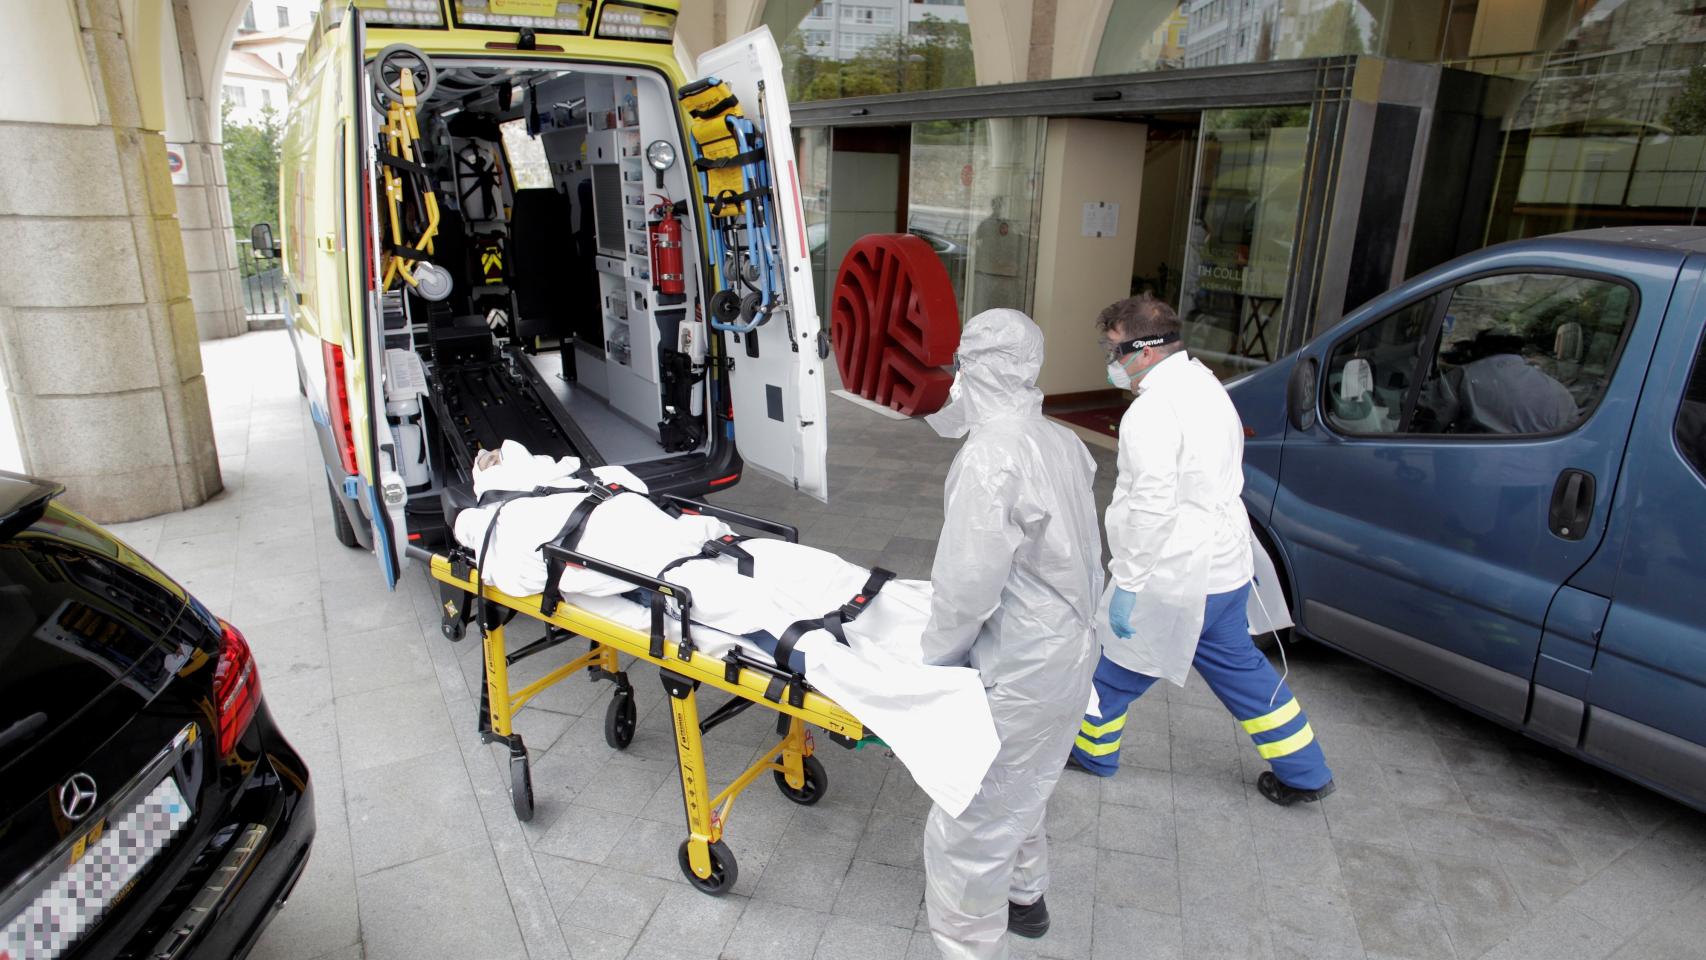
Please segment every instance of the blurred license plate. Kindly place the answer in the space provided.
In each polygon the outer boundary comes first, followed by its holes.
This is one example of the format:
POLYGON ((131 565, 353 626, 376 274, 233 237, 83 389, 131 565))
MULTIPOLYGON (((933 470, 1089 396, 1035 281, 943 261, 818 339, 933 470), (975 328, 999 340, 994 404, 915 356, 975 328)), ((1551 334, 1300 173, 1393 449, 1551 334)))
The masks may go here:
POLYGON ((173 777, 168 776, 136 805, 109 823, 91 831, 72 848, 83 852, 0 932, 0 960, 55 960, 89 931, 157 854, 166 848, 191 817, 190 807, 173 777))

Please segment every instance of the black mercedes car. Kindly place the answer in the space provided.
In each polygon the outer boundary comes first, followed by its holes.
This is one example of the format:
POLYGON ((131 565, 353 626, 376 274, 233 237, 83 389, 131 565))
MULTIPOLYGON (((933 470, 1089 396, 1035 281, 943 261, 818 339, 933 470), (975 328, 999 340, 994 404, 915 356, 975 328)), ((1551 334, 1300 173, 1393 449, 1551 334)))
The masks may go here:
POLYGON ((268 715, 253 657, 244 637, 140 556, 87 520, 53 502, 59 486, 0 471, 0 960, 55 960, 61 958, 234 958, 246 955, 307 864, 315 827, 308 770, 268 715))

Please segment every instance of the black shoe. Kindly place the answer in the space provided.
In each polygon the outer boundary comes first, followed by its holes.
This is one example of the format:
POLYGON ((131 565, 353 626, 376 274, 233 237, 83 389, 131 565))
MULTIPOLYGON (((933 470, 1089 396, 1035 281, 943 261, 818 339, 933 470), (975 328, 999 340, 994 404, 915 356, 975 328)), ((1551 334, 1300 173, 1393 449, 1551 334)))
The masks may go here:
POLYGON ((1009 908, 1008 931, 1014 935, 1033 939, 1042 937, 1048 931, 1050 920, 1044 899, 1040 897, 1034 904, 1022 905, 1010 902, 1009 908))
POLYGON ((1335 783, 1330 780, 1320 788, 1309 790, 1298 789, 1282 783, 1272 771, 1264 771, 1259 776, 1257 782, 1258 791, 1268 800, 1280 806, 1289 806, 1299 802, 1314 802, 1334 792, 1336 788, 1335 783))

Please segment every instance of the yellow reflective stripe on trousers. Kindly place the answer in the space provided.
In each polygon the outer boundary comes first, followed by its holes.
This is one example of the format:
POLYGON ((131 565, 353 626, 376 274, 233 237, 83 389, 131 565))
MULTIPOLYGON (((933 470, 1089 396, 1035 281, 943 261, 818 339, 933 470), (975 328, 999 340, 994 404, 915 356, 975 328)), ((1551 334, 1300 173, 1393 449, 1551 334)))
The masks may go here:
POLYGON ((1312 728, 1306 723, 1300 731, 1292 735, 1271 743, 1257 744, 1257 749, 1260 756, 1265 759, 1270 759, 1291 754, 1303 748, 1313 741, 1314 737, 1312 728))
POLYGON ((1252 735, 1278 729, 1301 713, 1301 708, 1294 696, 1272 712, 1240 722, 1245 732, 1252 735))
POLYGON ((1120 738, 1106 743, 1095 743, 1082 736, 1075 738, 1075 746, 1080 750, 1089 755, 1098 757, 1107 755, 1118 751, 1120 747, 1120 738))
POLYGON ((1112 732, 1122 730, 1127 720, 1128 714, 1123 714, 1100 725, 1093 725, 1087 719, 1081 721, 1081 730, 1084 735, 1091 737, 1100 737, 1112 732))

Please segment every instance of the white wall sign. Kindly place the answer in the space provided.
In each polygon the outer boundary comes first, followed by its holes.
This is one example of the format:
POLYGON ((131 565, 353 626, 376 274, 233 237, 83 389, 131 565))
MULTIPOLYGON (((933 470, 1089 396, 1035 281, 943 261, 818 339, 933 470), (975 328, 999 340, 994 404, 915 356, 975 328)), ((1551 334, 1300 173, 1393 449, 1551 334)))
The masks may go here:
POLYGON ((1086 237, 1113 237, 1117 235, 1119 204, 1095 201, 1084 202, 1083 209, 1082 235, 1086 237))

